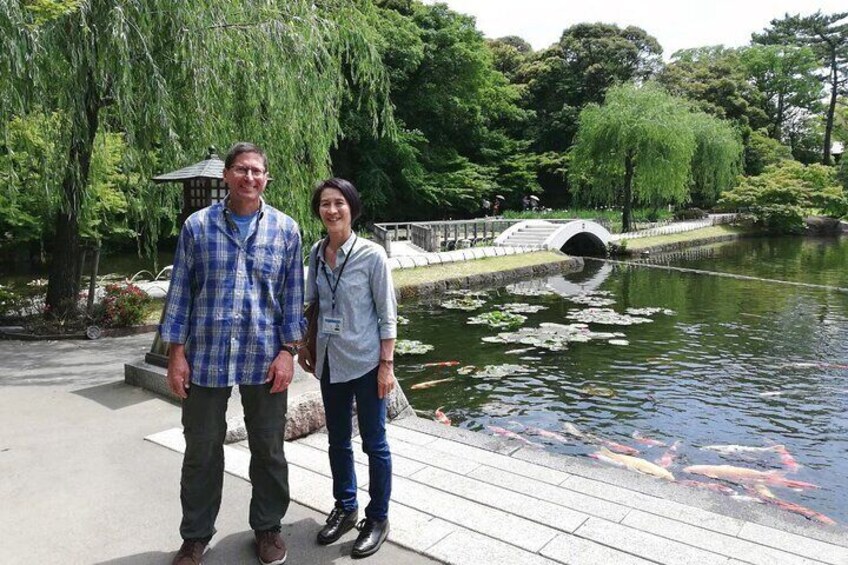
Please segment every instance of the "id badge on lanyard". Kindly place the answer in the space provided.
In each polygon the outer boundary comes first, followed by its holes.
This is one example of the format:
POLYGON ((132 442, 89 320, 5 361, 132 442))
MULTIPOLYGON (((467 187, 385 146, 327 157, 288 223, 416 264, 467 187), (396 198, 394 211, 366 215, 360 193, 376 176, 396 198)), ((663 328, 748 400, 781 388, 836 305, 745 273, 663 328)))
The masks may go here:
POLYGON ((339 272, 335 285, 332 284, 326 270, 326 265, 324 265, 324 274, 331 291, 332 297, 332 314, 329 316, 322 316, 321 333, 328 335, 342 335, 343 321, 343 317, 337 316, 335 311, 336 299, 336 293, 343 273, 348 261, 354 250, 356 240, 355 238, 349 252, 345 257, 339 272))

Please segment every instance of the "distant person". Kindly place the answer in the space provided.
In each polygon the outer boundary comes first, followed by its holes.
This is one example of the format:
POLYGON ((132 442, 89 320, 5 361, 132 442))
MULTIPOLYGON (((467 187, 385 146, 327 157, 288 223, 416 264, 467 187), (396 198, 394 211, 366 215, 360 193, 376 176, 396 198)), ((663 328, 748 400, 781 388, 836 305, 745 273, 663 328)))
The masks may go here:
POLYGON ((530 196, 525 194, 522 199, 522 210, 525 211, 531 210, 533 201, 531 200, 530 196))
POLYGON ((543 210, 543 209, 540 205, 540 201, 538 197, 534 195, 530 195, 529 198, 530 203, 529 205, 531 210, 535 211, 538 210, 543 210))
POLYGON ((503 207, 504 201, 504 197, 500 195, 497 195, 494 200, 492 208, 492 216, 498 216, 501 212, 503 207))
POLYGON ((320 545, 332 544, 356 525, 358 517, 357 487, 352 442, 352 407, 355 399, 362 449, 368 456, 370 500, 350 555, 355 558, 365 557, 378 551, 389 533, 388 511, 392 480, 392 461, 386 437, 387 396, 396 386, 393 361, 396 332, 397 306, 390 268, 384 248, 353 233, 352 224, 360 215, 361 200, 354 186, 345 179, 334 178, 320 182, 312 194, 311 209, 327 228, 328 236, 314 245, 310 255, 305 301, 311 304, 318 298, 318 327, 314 368, 308 364, 313 352, 302 350, 298 360, 302 367, 320 378, 329 442, 329 456, 335 505, 316 537, 320 545))
POLYGON ((227 405, 233 385, 239 385, 251 455, 249 473, 252 490, 248 521, 254 532, 259 561, 265 565, 280 565, 288 554, 279 529, 290 502, 287 463, 284 452, 284 434, 287 406, 287 389, 293 378, 295 345, 302 338, 303 278, 300 234, 297 224, 290 217, 266 204, 261 197, 268 183, 268 162, 263 150, 249 142, 234 145, 225 158, 223 178, 229 189, 225 200, 192 214, 181 229, 160 335, 170 345, 167 379, 170 390, 182 399, 182 421, 186 446, 181 475, 182 520, 179 531, 184 543, 173 560, 173 565, 198 565, 213 534, 222 496, 227 405))
POLYGON ((490 215, 491 211, 491 203, 488 199, 484 198, 483 197, 481 204, 481 212, 484 217, 486 217, 490 215))

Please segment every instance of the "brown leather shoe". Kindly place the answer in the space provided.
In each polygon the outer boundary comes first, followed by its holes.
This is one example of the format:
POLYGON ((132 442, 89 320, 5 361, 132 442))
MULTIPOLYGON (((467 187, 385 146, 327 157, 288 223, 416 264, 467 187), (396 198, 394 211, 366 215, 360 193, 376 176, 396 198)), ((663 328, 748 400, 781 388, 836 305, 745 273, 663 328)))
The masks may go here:
POLYGON ((172 565, 201 565, 203 556, 208 544, 209 543, 201 540, 184 540, 182 545, 172 561, 172 565))
POLYGON ((274 530, 270 531, 255 532, 255 536, 257 547, 257 554, 262 565, 281 565, 286 562, 287 554, 286 546, 280 533, 274 530))

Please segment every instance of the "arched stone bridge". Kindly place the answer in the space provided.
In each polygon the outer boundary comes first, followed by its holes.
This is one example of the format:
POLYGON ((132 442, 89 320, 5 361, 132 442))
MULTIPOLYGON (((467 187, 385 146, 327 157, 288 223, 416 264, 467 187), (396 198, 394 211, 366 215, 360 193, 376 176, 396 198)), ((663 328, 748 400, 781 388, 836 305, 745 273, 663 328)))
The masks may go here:
POLYGON ((494 241, 495 245, 514 246, 530 246, 554 250, 559 250, 570 255, 605 256, 607 247, 613 235, 600 224, 590 220, 575 219, 573 220, 561 220, 555 223, 544 220, 527 220, 513 225, 498 236, 494 241))

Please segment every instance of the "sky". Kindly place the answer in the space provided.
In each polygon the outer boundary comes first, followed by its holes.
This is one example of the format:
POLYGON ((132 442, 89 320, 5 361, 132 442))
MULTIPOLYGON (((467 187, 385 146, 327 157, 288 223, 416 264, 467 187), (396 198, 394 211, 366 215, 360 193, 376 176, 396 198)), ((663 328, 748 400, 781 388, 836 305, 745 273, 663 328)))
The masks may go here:
MULTIPOLYGON (((738 47, 748 44, 752 33, 762 31, 772 19, 783 17, 786 13, 808 15, 820 10, 827 15, 848 10, 848 0, 709 0, 703 1, 665 0, 442 0, 454 11, 474 16, 477 22, 477 28, 490 38, 516 35, 528 41, 535 50, 544 49, 558 40, 563 30, 577 23, 592 22, 614 23, 622 27, 633 25, 640 27, 655 37, 663 48, 664 59, 669 59, 674 52, 680 49, 722 44, 728 47, 738 47)), ((435 0, 424 0, 429 5, 435 0)))

